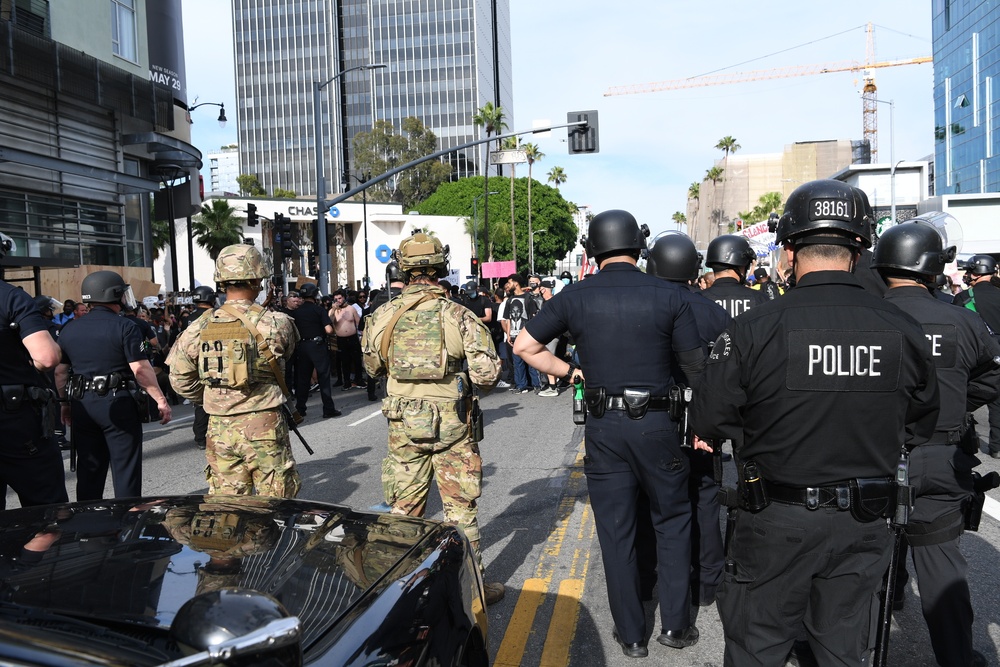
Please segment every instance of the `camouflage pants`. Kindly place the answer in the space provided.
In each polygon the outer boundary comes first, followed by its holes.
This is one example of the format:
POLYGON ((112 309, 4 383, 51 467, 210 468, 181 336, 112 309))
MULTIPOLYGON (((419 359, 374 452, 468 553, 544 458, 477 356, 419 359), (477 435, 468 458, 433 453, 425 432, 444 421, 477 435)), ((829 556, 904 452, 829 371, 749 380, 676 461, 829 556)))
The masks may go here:
POLYGON ((441 497, 445 519, 461 528, 475 548, 478 556, 479 533, 477 499, 481 496, 482 464, 478 444, 470 439, 467 425, 459 421, 456 413, 442 410, 440 414, 439 437, 433 440, 419 439, 415 441, 409 437, 406 422, 402 419, 389 419, 388 455, 383 463, 382 478, 386 501, 392 508, 392 513, 423 517, 432 477, 436 480, 441 497))
POLYGON ((300 481, 290 447, 288 428, 279 410, 266 410, 232 416, 209 415, 206 448, 206 478, 209 483, 209 493, 216 494, 258 495, 295 498, 300 490, 300 481))

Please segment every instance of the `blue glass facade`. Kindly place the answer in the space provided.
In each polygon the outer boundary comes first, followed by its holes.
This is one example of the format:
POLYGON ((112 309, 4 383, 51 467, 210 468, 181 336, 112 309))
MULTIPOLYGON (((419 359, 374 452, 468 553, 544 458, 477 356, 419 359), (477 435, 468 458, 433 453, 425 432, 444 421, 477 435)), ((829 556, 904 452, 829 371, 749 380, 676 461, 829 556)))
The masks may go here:
POLYGON ((1000 7, 995 0, 933 0, 933 33, 935 122, 935 194, 983 193, 1000 191, 1000 104, 997 100, 1000 93, 1000 7))

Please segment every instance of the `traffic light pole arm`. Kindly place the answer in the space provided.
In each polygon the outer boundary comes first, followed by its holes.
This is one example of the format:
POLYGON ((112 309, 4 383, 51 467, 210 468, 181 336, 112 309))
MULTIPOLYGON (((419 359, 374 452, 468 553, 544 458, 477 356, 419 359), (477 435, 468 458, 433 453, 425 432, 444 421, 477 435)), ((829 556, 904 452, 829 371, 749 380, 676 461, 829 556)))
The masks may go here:
POLYGON ((320 214, 324 213, 332 207, 365 190, 369 187, 380 183, 403 171, 428 161, 436 159, 445 155, 489 142, 527 134, 536 134, 554 129, 588 126, 588 122, 580 120, 564 124, 507 133, 469 142, 455 147, 440 150, 434 153, 417 159, 390 170, 343 193, 334 198, 323 203, 323 209, 320 214))

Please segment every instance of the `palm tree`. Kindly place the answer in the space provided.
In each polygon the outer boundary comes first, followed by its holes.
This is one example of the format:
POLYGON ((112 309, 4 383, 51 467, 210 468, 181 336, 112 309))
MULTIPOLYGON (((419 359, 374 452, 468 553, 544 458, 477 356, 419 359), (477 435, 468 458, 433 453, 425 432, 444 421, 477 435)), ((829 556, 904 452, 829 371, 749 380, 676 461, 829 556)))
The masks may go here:
MULTIPOLYGON (((515 216, 514 191, 516 168, 516 164, 511 162, 510 167, 511 171, 510 176, 510 212, 512 243, 512 257, 514 260, 516 269, 516 249, 515 216)), ((500 143, 499 150, 517 150, 519 147, 519 137, 509 137, 500 143)))
MULTIPOLYGON (((493 133, 500 134, 508 127, 505 121, 505 115, 502 107, 494 106, 493 102, 487 102, 473 117, 473 126, 482 127, 489 138, 493 133)), ((492 262, 492 243, 490 242, 488 222, 488 198, 489 190, 488 181, 489 147, 490 143, 488 140, 485 145, 484 164, 484 213, 483 217, 484 223, 484 234, 487 240, 487 259, 492 262)))
MULTIPOLYGON (((711 181, 713 184, 712 197, 712 204, 709 211, 713 214, 716 214, 715 205, 715 190, 719 181, 724 180, 723 177, 724 169, 714 166, 710 169, 706 170, 705 180, 711 181)), ((720 224, 719 216, 716 216, 715 225, 715 233, 713 236, 710 229, 710 236, 714 237, 719 235, 718 230, 719 222, 720 224)))
MULTIPOLYGON (((724 152, 724 170, 728 169, 728 157, 731 153, 735 153, 741 148, 736 139, 731 136, 726 136, 719 140, 715 148, 724 152)), ((725 218, 725 211, 726 201, 725 197, 726 183, 727 182, 723 181, 723 188, 722 217, 725 218)))
POLYGON ((225 247, 242 242, 243 238, 242 232, 243 220, 235 216, 236 210, 224 199, 213 199, 210 204, 203 205, 200 213, 192 223, 192 232, 198 245, 206 249, 213 260, 217 259, 218 255, 225 247))
POLYGON ((693 228, 692 240, 697 244, 698 230, 697 221, 697 217, 700 207, 700 183, 694 182, 689 186, 688 193, 688 200, 695 200, 697 204, 694 210, 690 228, 693 228))
POLYGON ((527 158, 529 170, 529 177, 527 194, 528 210, 528 214, 527 218, 528 222, 529 246, 529 265, 534 266, 533 256, 534 252, 534 246, 532 240, 532 201, 531 197, 532 177, 532 168, 535 161, 541 160, 544 156, 536 144, 531 143, 527 143, 523 145, 527 158))
POLYGON ((677 211, 671 217, 673 221, 677 226, 677 229, 680 230, 682 224, 686 223, 686 217, 684 213, 677 211))
POLYGON ((553 184, 558 189, 560 185, 567 181, 567 177, 562 167, 558 166, 555 166, 548 172, 547 177, 548 182, 553 184))

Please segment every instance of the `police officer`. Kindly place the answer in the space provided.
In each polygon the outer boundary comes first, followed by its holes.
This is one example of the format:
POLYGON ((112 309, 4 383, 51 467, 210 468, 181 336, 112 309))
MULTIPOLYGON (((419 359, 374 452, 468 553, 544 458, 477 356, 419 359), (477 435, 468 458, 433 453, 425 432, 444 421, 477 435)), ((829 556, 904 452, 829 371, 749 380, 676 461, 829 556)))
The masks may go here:
POLYGON ((105 270, 89 274, 81 283, 82 302, 91 304, 89 313, 62 330, 59 341, 62 352, 62 362, 56 372, 57 388, 61 397, 71 399, 62 406, 62 423, 72 427, 72 445, 77 457, 77 501, 102 499, 109 465, 116 498, 141 496, 143 424, 149 417, 146 394, 154 399, 163 425, 171 420, 171 409, 160 387, 143 345, 141 332, 135 324, 120 315, 124 304, 133 309, 136 304, 131 288, 117 272, 105 270))
MULTIPOLYGON (((203 285, 195 288, 191 296, 195 309, 189 318, 188 326, 197 319, 204 316, 211 316, 217 301, 217 292, 211 287, 203 285)), ((205 450, 206 446, 208 423, 208 416, 202 404, 194 404, 193 434, 196 446, 199 450, 205 450)))
POLYGON ((288 429, 282 408, 286 399, 282 361, 292 355, 299 338, 293 322, 286 314, 266 310, 254 302, 261 290, 261 281, 270 275, 269 267, 257 247, 242 244, 226 246, 217 257, 214 280, 226 294, 226 303, 220 308, 193 321, 175 342, 167 361, 170 368, 170 380, 177 393, 195 404, 202 404, 209 418, 206 440, 207 475, 210 493, 295 497, 300 489, 300 480, 290 447, 288 429))
MULTIPOLYGON (((4 446, 0 448, 0 484, 5 492, 8 486, 17 493, 22 507, 64 502, 68 501, 61 454, 51 431, 56 404, 46 373, 57 366, 61 352, 48 331, 48 322, 39 312, 33 299, 22 290, 0 279, 0 406, 0 431, 3 435, 4 446)), ((13 239, 0 232, 0 261, 14 248, 13 239)), ((0 509, 4 507, 5 498, 0 498, 0 509)))
POLYGON ((851 271, 862 246, 861 236, 867 224, 864 208, 850 186, 832 179, 804 183, 789 196, 775 235, 796 278, 796 289, 735 319, 714 345, 691 414, 693 430, 701 437, 733 439, 742 495, 718 599, 726 640, 725 665, 782 665, 802 627, 819 664, 864 664, 874 641, 869 636, 872 601, 888 565, 892 537, 885 518, 895 510, 894 476, 904 438, 917 445, 933 435, 938 412, 938 384, 924 333, 907 315, 864 290, 851 271))
POLYGON ((767 296, 748 287, 744 284, 750 265, 756 258, 756 254, 745 237, 738 235, 723 235, 711 240, 705 258, 705 264, 714 271, 714 281, 710 287, 702 292, 704 296, 724 308, 731 317, 736 317, 751 308, 765 303, 769 300, 767 296))
POLYGON ((928 339, 941 388, 940 414, 931 440, 913 450, 910 460, 910 481, 916 488, 917 499, 905 530, 916 572, 922 609, 938 665, 961 667, 987 663, 972 647, 973 612, 967 580, 967 564, 958 543, 964 527, 963 504, 970 500, 974 482, 972 470, 978 464, 978 437, 966 446, 966 413, 986 404, 1000 393, 1000 346, 989 335, 981 319, 968 310, 943 303, 932 295, 936 277, 955 256, 955 247, 944 249, 941 235, 935 227, 919 218, 888 229, 880 238, 871 264, 882 274, 889 288, 885 298, 918 321, 928 339))
MULTIPOLYGON (((386 499, 393 513, 423 517, 432 477, 436 478, 445 518, 461 527, 470 541, 482 568, 477 501, 481 494, 482 468, 476 425, 481 416, 472 390, 474 385, 488 391, 496 384, 500 365, 487 327, 468 309, 451 301, 448 293, 437 284, 440 277, 448 274, 447 250, 437 239, 418 232, 400 242, 398 262, 409 283, 400 296, 375 311, 369 318, 362 340, 365 369, 372 376, 387 375, 387 394, 382 410, 389 423, 388 455, 383 464, 382 480, 386 499)), ((505 591, 502 583, 485 583, 487 605, 501 600, 505 591)))
MULTIPOLYGON (((966 274, 969 278, 969 288, 955 296, 954 304, 963 306, 978 313, 995 339, 1000 335, 1000 290, 995 281, 998 266, 996 259, 989 255, 978 254, 966 261, 966 274)), ((1000 459, 1000 396, 988 403, 989 427, 988 454, 995 459, 1000 459)))
POLYGON ((333 324, 326 310, 316 303, 319 288, 313 283, 305 283, 298 289, 302 303, 294 310, 289 313, 298 329, 301 340, 296 351, 296 406, 300 415, 305 416, 313 370, 316 371, 322 402, 324 418, 338 417, 342 414, 335 406, 332 394, 330 371, 330 356, 326 336, 335 334, 333 324))
MULTIPOLYGON (((724 557, 722 536, 719 524, 720 503, 718 499, 719 481, 716 477, 711 453, 690 448, 685 448, 691 467, 688 490, 692 506, 692 525, 691 584, 692 594, 701 606, 713 605, 723 573, 724 557)), ((646 273, 676 284, 684 288, 684 299, 689 303, 696 322, 705 357, 717 338, 729 325, 732 319, 720 305, 706 298, 691 285, 698 277, 701 259, 692 240, 680 232, 665 234, 656 239, 649 251, 646 273)), ((674 379, 687 386, 688 381, 678 369, 674 379)))
POLYGON ((625 210, 608 210, 592 218, 585 246, 588 256, 597 258, 599 273, 563 289, 526 326, 515 342, 514 352, 539 371, 568 381, 585 373, 587 407, 585 473, 602 553, 612 615, 615 623, 613 635, 627 657, 647 656, 645 617, 641 600, 640 579, 634 550, 639 490, 648 495, 656 537, 658 585, 662 630, 656 641, 676 649, 692 645, 698 640, 698 629, 691 624, 689 581, 691 508, 688 493, 689 460, 682 450, 677 425, 669 418, 667 396, 678 369, 695 385, 705 362, 696 322, 683 288, 639 271, 635 263, 646 246, 647 231, 625 210), (555 357, 544 345, 566 331, 575 339, 582 370, 555 357))

